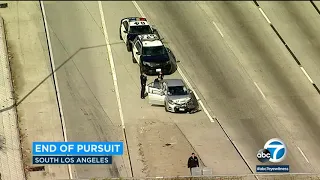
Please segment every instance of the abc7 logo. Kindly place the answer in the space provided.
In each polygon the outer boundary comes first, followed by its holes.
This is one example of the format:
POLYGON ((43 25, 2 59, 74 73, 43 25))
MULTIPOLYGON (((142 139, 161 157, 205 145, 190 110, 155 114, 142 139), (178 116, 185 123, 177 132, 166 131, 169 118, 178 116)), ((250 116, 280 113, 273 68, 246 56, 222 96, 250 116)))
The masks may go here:
POLYGON ((285 145, 283 141, 279 139, 275 138, 271 139, 265 144, 264 149, 260 149, 257 154, 257 159, 261 162, 265 162, 269 161, 275 163, 277 163, 283 161, 286 156, 286 152, 287 150, 285 145))

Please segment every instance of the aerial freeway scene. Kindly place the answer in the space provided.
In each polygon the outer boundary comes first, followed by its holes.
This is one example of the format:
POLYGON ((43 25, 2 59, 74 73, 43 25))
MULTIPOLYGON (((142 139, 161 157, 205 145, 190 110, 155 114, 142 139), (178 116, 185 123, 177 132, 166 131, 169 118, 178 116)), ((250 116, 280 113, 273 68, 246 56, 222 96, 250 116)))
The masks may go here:
POLYGON ((112 179, 232 179, 255 180, 320 179, 320 1, 1 1, 0 6, 0 106, 0 180, 48 180, 71 179, 93 180, 112 179))

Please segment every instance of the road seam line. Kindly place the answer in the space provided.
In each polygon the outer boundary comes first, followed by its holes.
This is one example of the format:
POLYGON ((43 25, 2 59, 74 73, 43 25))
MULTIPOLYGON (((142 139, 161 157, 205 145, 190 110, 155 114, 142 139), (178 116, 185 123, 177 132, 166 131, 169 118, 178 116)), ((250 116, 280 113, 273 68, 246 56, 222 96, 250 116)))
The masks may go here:
MULTIPOLYGON (((178 65, 177 69, 179 73, 182 77, 184 81, 185 81, 187 85, 194 93, 194 94, 200 105, 209 119, 211 121, 209 122, 214 122, 214 119, 216 119, 216 117, 213 118, 210 114, 206 107, 205 107, 203 103, 200 99, 196 92, 192 87, 191 84, 186 77, 182 71, 179 67, 178 65)), ((140 14, 141 16, 146 18, 145 14, 143 12, 139 6, 136 1, 132 1, 132 2, 140 14)))
POLYGON ((304 153, 301 149, 300 147, 296 146, 302 155, 309 164, 310 164, 309 160, 308 159, 304 153))
POLYGON ((118 85, 116 73, 115 66, 113 58, 112 51, 108 36, 107 31, 105 19, 101 1, 98 1, 100 16, 102 24, 103 30, 104 35, 107 46, 107 49, 108 57, 111 68, 115 90, 117 101, 119 113, 123 131, 124 139, 124 143, 126 144, 129 161, 130 169, 132 177, 133 177, 133 173, 130 155, 128 146, 125 128, 124 120, 121 102, 118 85))
MULTIPOLYGON (((52 74, 54 79, 53 79, 55 86, 58 103, 58 107, 60 111, 60 116, 62 125, 64 141, 67 142, 68 142, 67 134, 66 129, 66 125, 62 106, 60 94, 57 77, 56 76, 55 65, 52 48, 50 35, 48 26, 47 19, 44 7, 44 5, 43 1, 40 1, 40 5, 42 10, 43 18, 44 21, 45 31, 47 38, 49 51, 50 61, 52 68, 52 74)), ((68 170, 70 179, 73 179, 72 169, 70 164, 68 164, 68 170)))
MULTIPOLYGON (((304 74, 308 79, 311 83, 318 93, 319 94, 320 94, 320 90, 317 85, 316 85, 308 74, 303 67, 298 59, 287 44, 286 43, 282 37, 271 22, 258 3, 254 0, 253 1, 258 8, 261 13, 265 18, 268 22, 271 27, 281 41, 285 46, 286 48, 294 59, 304 74)), ((311 2, 312 4, 312 1, 311 2)))
POLYGON ((212 22, 222 37, 224 37, 223 33, 222 32, 214 21, 212 21, 212 22))
MULTIPOLYGON (((287 44, 286 43, 279 33, 270 21, 270 20, 268 21, 268 19, 266 15, 262 10, 262 9, 259 5, 255 0, 253 0, 253 1, 260 11, 265 17, 273 30, 281 41, 285 46, 286 48, 294 59, 304 74, 306 76, 313 86, 317 91, 320 95, 320 91, 316 84, 315 84, 311 78, 305 70, 298 59, 287 44)), ((296 146, 302 155, 309 164, 309 160, 306 157, 302 150, 296 145, 296 146)), ((270 106, 271 108, 271 105, 270 106)))
POLYGON ((255 81, 254 83, 256 87, 259 91, 263 97, 265 100, 266 98, 266 97, 261 89, 255 81))
MULTIPOLYGON (((242 153, 236 144, 235 141, 232 140, 232 143, 240 155, 241 157, 242 155, 243 159, 248 166, 250 170, 251 168, 252 172, 254 171, 253 170, 248 161, 247 161, 242 153)), ((254 176, 257 180, 259 180, 259 179, 255 174, 254 172, 253 174, 254 176)))

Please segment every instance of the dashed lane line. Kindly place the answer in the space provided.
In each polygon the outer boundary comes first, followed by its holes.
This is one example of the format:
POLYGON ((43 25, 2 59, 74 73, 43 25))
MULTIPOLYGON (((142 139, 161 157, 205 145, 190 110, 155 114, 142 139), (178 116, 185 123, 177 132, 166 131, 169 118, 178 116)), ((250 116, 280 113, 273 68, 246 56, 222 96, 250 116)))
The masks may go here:
POLYGON ((254 83, 256 87, 259 91, 263 97, 265 100, 266 98, 266 97, 261 89, 255 81, 254 83))
MULTIPOLYGON (((320 95, 320 91, 316 84, 314 82, 303 67, 298 59, 290 48, 286 43, 274 26, 262 9, 256 0, 253 0, 254 3, 258 8, 261 13, 267 21, 273 30, 281 41, 292 56, 298 65, 305 76, 306 76, 313 86, 317 91, 320 95)), ((306 157, 302 150, 297 146, 296 146, 297 148, 308 163, 309 163, 309 161, 306 157)))
POLYGON ((308 163, 310 163, 308 159, 304 153, 301 149, 301 148, 297 146, 297 148, 305 159, 308 163))
MULTIPOLYGON (((260 6, 257 1, 253 0, 254 3, 258 8, 260 12, 266 20, 277 35, 285 46, 296 62, 305 76, 306 76, 318 93, 320 94, 320 91, 318 87, 311 78, 303 67, 300 62, 295 55, 288 45, 286 43, 274 26, 270 20, 264 12, 262 8, 260 6)), ((312 0, 311 2, 313 3, 312 0)))
POLYGON ((222 32, 215 22, 213 20, 212 22, 217 30, 218 30, 219 33, 223 38, 224 36, 222 32))
MULTIPOLYGON (((215 118, 215 119, 222 130, 230 142, 244 162, 252 174, 254 174, 254 172, 253 170, 248 163, 248 162, 238 148, 235 143, 231 138, 223 127, 218 120, 218 119, 215 118)), ((214 123, 213 119, 207 110, 202 102, 199 98, 199 97, 194 90, 194 93, 196 97, 199 102, 199 103, 202 107, 204 111, 212 123, 213 121, 214 123)), ((187 84, 190 89, 193 90, 191 85, 189 81, 184 74, 180 68, 178 67, 177 69, 180 74, 184 80, 187 84)), ((146 17, 145 15, 139 6, 136 1, 132 1, 132 2, 142 17, 146 17)), ((260 180, 259 179, 255 174, 254 177, 258 180, 260 180)))

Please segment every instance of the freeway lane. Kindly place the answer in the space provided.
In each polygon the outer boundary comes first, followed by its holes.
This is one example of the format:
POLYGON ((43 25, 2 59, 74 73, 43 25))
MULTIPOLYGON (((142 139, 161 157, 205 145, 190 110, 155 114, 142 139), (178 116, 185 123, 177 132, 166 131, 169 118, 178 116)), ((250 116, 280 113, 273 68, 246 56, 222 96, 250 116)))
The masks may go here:
MULTIPOLYGON (((202 112, 194 114, 166 114, 163 107, 152 107, 144 100, 139 99, 139 75, 137 65, 132 63, 131 54, 126 52, 124 44, 119 40, 118 31, 120 19, 126 16, 139 15, 131 2, 103 2, 103 7, 115 63, 125 123, 127 131, 128 141, 133 167, 134 177, 151 176, 166 176, 189 175, 189 171, 186 166, 186 162, 191 152, 197 152, 205 165, 214 169, 214 174, 250 173, 246 166, 218 125, 210 122, 206 115, 202 112)), ((44 2, 52 45, 54 60, 57 67, 80 48, 91 47, 93 48, 80 51, 66 64, 57 73, 66 125, 67 133, 69 141, 108 141, 123 140, 120 127, 121 123, 118 112, 106 47, 94 47, 105 44, 101 23, 100 15, 97 2, 44 2)), ((127 156, 116 158, 115 166, 73 166, 74 173, 76 178, 107 177, 114 177, 119 175, 125 177, 130 176, 127 156)), ((172 77, 181 77, 176 72, 172 77)))
MULTIPOLYGON (((107 56, 105 46, 99 47, 94 47, 105 44, 103 35, 101 30, 95 23, 82 2, 44 2, 44 6, 47 16, 48 25, 50 29, 50 36, 53 52, 54 61, 57 67, 71 57, 72 57, 62 68, 57 71, 57 76, 66 126, 67 136, 69 141, 116 141, 123 140, 121 128, 121 124, 116 104, 109 102, 117 102, 114 94, 112 78, 110 74, 111 70, 106 60, 107 56), (89 48, 81 51, 77 52, 80 48, 89 48)), ((108 177, 129 176, 130 172, 128 173, 124 167, 126 161, 125 157, 114 157, 114 165, 77 165, 73 166, 74 176, 76 178, 108 177)), ((98 5, 95 2, 97 10, 98 5)))
MULTIPOLYGON (((250 173, 242 160, 233 148, 225 135, 216 123, 211 123, 203 112, 190 115, 186 114, 177 114, 165 113, 163 107, 152 107, 145 101, 139 100, 139 69, 137 64, 132 63, 131 54, 127 52, 124 44, 116 44, 119 40, 119 23, 121 18, 131 16, 139 16, 138 12, 131 2, 102 2, 109 39, 111 44, 116 68, 125 121, 129 139, 129 144, 132 156, 136 158, 140 157, 144 162, 142 169, 139 169, 139 164, 133 162, 133 169, 135 176, 166 176, 189 175, 188 169, 186 167, 186 159, 192 150, 188 141, 194 146, 201 159, 206 166, 213 168, 215 174, 246 173, 250 173), (171 143, 174 145, 166 148, 164 143, 171 143), (139 152, 140 148, 144 151, 139 152)), ((177 72, 172 75, 164 78, 182 78, 177 72)), ((149 77, 152 81, 155 77, 149 77)))
MULTIPOLYGON (((197 86, 211 109, 213 109, 220 121, 253 167, 258 163, 255 157, 257 152, 270 137, 280 137, 286 142, 289 149, 289 154, 283 164, 289 164, 292 172, 319 172, 315 164, 309 164, 299 150, 305 151, 310 150, 317 152, 316 145, 310 141, 302 142, 305 138, 299 135, 299 129, 295 123, 305 123, 311 120, 318 122, 319 118, 319 96, 265 20, 253 2, 138 2, 146 14, 157 26, 163 34, 189 74, 193 81, 197 82, 197 86), (264 95, 259 95, 259 90, 255 87, 254 81, 264 95), (222 37, 212 21, 218 26, 223 36, 222 37)), ((316 128, 316 126, 303 131, 314 135, 311 130, 316 128)), ((314 158, 309 153, 309 159, 314 158)))
MULTIPOLYGON (((314 82, 318 87, 320 84, 320 63, 319 59, 320 55, 320 16, 310 2, 283 2, 259 2, 259 4, 275 27, 291 49, 314 82)), ((310 112, 309 116, 302 116, 300 122, 296 119, 292 119, 293 128, 296 129, 295 134, 300 140, 299 144, 304 150, 307 157, 312 157, 308 159, 312 165, 317 168, 317 172, 320 172, 320 158, 318 154, 320 150, 319 141, 320 133, 319 128, 320 128, 319 97, 315 97, 313 98, 309 98, 308 101, 313 112, 310 112)))

